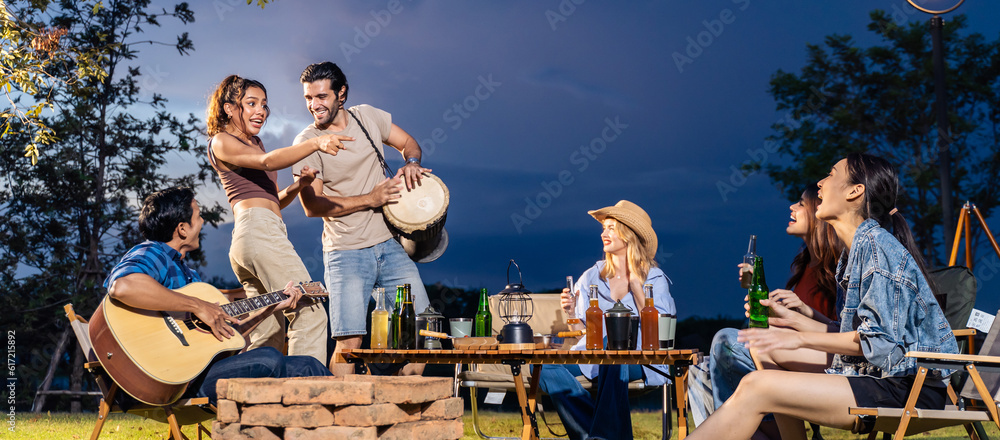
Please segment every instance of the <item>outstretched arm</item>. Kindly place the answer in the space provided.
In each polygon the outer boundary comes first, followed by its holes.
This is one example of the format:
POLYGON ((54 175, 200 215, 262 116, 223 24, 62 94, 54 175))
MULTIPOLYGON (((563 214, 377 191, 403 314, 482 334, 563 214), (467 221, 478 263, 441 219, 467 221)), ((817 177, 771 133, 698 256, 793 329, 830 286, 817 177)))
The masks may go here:
POLYGON ((255 146, 249 145, 234 136, 227 133, 220 133, 213 136, 211 148, 214 154, 218 159, 234 166, 269 171, 274 171, 288 167, 315 151, 321 151, 333 155, 339 150, 344 149, 343 141, 352 141, 352 137, 337 135, 328 135, 310 139, 295 145, 266 152, 255 146))
POLYGON ((129 306, 145 310, 191 312, 208 325, 217 339, 229 338, 236 334, 229 323, 239 325, 242 321, 225 313, 218 304, 212 303, 190 296, 185 295, 166 288, 149 275, 142 273, 133 273, 116 279, 109 289, 109 296, 129 306))

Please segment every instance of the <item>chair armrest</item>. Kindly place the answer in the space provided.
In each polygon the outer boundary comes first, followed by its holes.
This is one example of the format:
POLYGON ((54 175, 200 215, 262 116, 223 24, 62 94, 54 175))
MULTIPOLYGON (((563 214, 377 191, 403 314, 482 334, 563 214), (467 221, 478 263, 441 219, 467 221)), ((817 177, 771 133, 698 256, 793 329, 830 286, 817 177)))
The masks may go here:
POLYGON ((906 354, 907 357, 915 358, 919 364, 922 364, 932 368, 959 369, 964 369, 968 365, 974 365, 981 370, 986 369, 995 369, 1000 370, 1000 356, 992 356, 961 354, 954 354, 930 352, 918 352, 914 351, 906 354))
POLYGON ((966 336, 975 336, 977 333, 977 329, 968 328, 966 329, 961 329, 953 330, 953 333, 956 338, 966 336))

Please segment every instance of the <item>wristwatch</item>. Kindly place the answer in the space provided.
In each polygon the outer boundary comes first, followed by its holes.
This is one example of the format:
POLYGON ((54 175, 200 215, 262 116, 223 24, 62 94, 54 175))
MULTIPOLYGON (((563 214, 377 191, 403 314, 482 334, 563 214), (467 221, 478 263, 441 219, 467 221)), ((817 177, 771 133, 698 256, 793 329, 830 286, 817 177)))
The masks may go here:
POLYGON ((420 163, 420 158, 415 157, 411 157, 406 159, 404 166, 413 163, 417 164, 419 167, 420 163))

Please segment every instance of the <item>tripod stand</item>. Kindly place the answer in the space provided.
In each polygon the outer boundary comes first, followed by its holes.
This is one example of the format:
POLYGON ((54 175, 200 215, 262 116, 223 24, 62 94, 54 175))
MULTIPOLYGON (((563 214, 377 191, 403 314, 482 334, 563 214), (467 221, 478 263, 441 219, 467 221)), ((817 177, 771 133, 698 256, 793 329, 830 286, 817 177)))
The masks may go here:
POLYGON ((969 270, 973 270, 973 265, 971 249, 971 213, 974 212, 982 228, 989 240, 995 252, 1000 258, 1000 247, 997 242, 976 205, 967 200, 960 212, 954 241, 949 260, 949 266, 955 265, 957 259, 959 246, 962 237, 963 227, 964 225, 965 253, 966 266, 969 270))

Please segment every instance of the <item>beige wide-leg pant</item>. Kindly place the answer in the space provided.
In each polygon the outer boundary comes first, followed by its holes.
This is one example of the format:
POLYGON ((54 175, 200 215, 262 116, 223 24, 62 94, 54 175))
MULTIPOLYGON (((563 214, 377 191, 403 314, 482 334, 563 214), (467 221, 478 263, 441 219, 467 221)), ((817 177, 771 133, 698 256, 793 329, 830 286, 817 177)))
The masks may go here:
MULTIPOLYGON (((283 221, 270 210, 262 208, 249 208, 240 212, 235 219, 232 242, 229 257, 234 272, 246 291, 248 297, 282 290, 290 280, 296 283, 311 281, 309 273, 287 238, 287 232, 283 221)), ((328 361, 327 352, 328 316, 322 304, 302 300, 296 309, 283 311, 288 321, 288 354, 313 356, 325 365, 328 361)), ((251 344, 248 349, 270 346, 282 351, 286 335, 280 312, 263 320, 259 326, 250 333, 251 344)))

